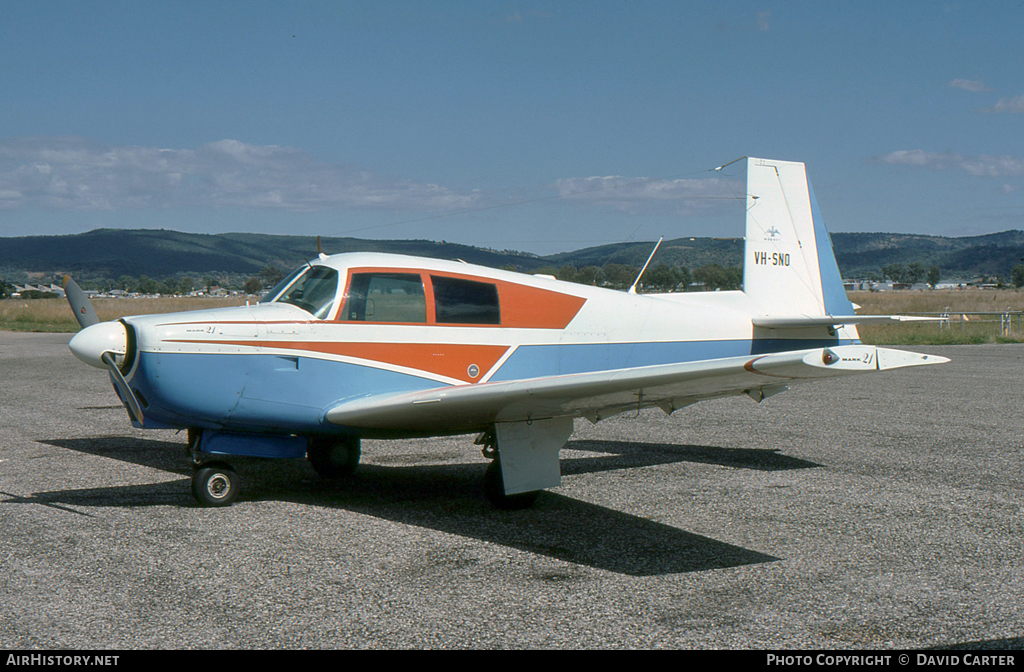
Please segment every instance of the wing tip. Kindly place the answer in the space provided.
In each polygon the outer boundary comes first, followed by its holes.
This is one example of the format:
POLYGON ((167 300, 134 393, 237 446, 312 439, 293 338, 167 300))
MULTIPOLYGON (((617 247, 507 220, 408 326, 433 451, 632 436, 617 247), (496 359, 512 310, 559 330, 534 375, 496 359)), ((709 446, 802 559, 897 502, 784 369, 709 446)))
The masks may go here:
POLYGON ((877 348, 878 370, 885 370, 915 366, 929 365, 947 363, 951 361, 949 358, 938 355, 883 348, 877 348))

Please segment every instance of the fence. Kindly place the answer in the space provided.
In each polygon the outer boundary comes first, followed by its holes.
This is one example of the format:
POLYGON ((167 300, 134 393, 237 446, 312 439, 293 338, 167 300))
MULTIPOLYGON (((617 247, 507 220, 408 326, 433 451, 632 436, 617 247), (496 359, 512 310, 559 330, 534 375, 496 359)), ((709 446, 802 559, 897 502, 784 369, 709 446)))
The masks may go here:
POLYGON ((1004 311, 970 312, 950 311, 948 307, 944 312, 939 313, 931 312, 907 313, 911 315, 929 317, 939 317, 939 329, 953 329, 953 323, 957 322, 962 331, 967 324, 981 325, 999 323, 999 334, 1008 337, 1021 335, 1022 316, 1024 316, 1024 311, 1015 311, 1008 309, 1004 311))

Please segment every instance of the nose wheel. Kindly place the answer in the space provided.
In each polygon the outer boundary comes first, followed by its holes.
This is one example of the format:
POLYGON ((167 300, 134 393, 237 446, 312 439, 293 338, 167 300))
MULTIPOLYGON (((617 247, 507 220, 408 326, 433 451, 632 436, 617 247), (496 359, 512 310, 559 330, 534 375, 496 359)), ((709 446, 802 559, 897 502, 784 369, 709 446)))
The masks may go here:
POLYGON ((240 479, 230 465, 220 462, 199 464, 193 472, 191 488, 193 496, 200 505, 206 507, 223 507, 231 505, 237 498, 240 491, 240 479))

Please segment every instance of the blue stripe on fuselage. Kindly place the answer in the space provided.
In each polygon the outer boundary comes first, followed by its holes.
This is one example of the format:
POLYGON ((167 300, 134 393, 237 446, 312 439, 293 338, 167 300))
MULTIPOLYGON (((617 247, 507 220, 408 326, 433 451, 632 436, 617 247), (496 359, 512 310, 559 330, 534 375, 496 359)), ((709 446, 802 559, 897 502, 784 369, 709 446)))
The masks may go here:
MULTIPOLYGON (((197 427, 238 431, 286 433, 345 432, 344 428, 325 423, 322 413, 340 402, 365 397, 431 389, 444 386, 436 380, 367 366, 311 357, 258 354, 203 354, 142 352, 130 382, 144 401, 145 427, 197 427)), ((745 340, 678 342, 538 345, 520 346, 490 380, 494 382, 723 358, 840 345, 840 340, 757 339, 745 340)))
POLYGON ((532 345, 519 346, 489 381, 500 382, 554 375, 562 375, 715 359, 752 354, 761 354, 841 345, 840 340, 834 339, 771 339, 706 341, 532 345))

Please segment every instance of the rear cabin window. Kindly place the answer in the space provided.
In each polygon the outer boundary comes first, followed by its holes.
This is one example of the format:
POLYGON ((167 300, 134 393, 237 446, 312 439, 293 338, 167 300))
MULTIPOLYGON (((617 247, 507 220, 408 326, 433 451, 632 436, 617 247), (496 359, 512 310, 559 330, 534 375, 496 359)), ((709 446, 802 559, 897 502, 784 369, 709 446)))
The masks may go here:
POLYGON ((431 275, 436 309, 435 321, 440 324, 467 324, 500 325, 500 310, 498 292, 495 284, 431 275))
POLYGON ((422 279, 419 274, 391 273, 353 273, 344 309, 340 316, 341 320, 354 321, 415 323, 426 323, 426 302, 422 279))

